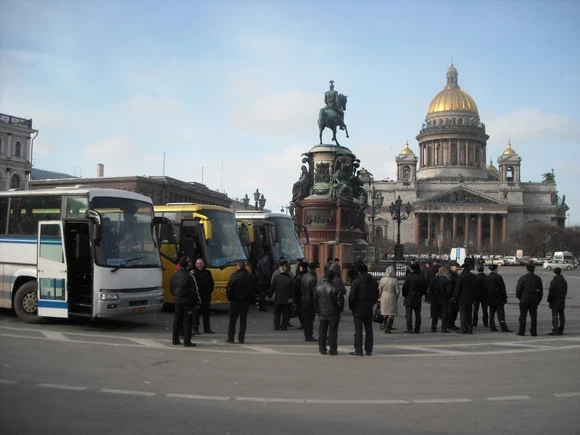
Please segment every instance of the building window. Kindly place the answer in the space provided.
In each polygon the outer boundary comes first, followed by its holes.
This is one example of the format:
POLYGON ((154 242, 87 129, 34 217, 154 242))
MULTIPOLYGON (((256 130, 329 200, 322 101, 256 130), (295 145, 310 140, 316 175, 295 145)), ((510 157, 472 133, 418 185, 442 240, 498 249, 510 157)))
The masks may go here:
POLYGON ((16 189, 20 188, 20 178, 17 174, 13 174, 10 180, 10 188, 12 189, 16 189))
POLYGON ((512 166, 508 166, 506 169, 506 181, 509 182, 513 182, 514 180, 514 170, 512 166))
POLYGON ((19 157, 22 155, 21 143, 18 140, 15 144, 14 156, 19 157))

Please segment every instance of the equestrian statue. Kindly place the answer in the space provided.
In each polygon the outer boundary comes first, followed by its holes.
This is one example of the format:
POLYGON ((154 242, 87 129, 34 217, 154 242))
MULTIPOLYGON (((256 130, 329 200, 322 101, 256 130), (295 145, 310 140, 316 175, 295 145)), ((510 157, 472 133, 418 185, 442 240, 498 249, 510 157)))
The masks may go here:
POLYGON ((322 144, 322 133, 325 128, 329 128, 333 133, 332 139, 336 145, 340 145, 336 137, 336 131, 337 125, 341 130, 345 130, 347 139, 349 137, 347 127, 344 122, 344 111, 346 110, 347 96, 339 93, 334 90, 334 80, 330 80, 330 89, 325 92, 325 108, 320 109, 318 121, 320 144, 322 144))

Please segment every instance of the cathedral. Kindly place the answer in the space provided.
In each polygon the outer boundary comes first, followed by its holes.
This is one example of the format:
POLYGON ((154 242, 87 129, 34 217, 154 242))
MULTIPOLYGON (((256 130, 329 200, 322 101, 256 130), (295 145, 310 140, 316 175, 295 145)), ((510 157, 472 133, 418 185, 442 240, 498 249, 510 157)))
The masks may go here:
POLYGON ((428 107, 424 123, 417 137, 418 153, 413 152, 408 142, 396 158, 397 173, 396 180, 374 181, 374 188, 384 196, 384 204, 374 223, 374 236, 396 239, 396 226, 389 212, 389 205, 399 197, 404 204, 411 203, 412 211, 407 219, 401 223, 400 232, 401 242, 434 247, 467 247, 470 252, 502 252, 502 245, 508 243, 513 232, 526 224, 534 222, 548 223, 561 227, 565 225, 566 210, 565 197, 559 198, 554 173, 545 173, 541 182, 521 182, 522 159, 509 141, 495 166, 486 151, 488 137, 485 125, 480 119, 477 106, 473 98, 459 86, 457 70, 452 64, 446 73, 447 83, 443 90, 434 97, 428 107))

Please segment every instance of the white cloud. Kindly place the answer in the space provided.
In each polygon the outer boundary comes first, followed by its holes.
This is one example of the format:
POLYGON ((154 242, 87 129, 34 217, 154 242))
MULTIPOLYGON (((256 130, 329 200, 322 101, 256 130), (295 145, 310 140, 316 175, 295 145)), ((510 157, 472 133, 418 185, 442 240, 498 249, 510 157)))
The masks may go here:
POLYGON ((128 111, 132 115, 151 119, 172 117, 177 116, 182 116, 184 112, 183 104, 175 98, 171 97, 155 97, 143 95, 135 95, 129 100, 119 104, 119 109, 122 111, 128 111))
POLYGON ((489 142, 507 144, 508 139, 515 143, 525 143, 531 141, 565 141, 578 142, 580 138, 580 123, 567 114, 549 113, 534 109, 526 109, 499 115, 493 117, 485 117, 485 119, 489 119, 486 123, 486 129, 492 136, 489 142))
POLYGON ((232 121, 240 129, 248 133, 263 135, 269 135, 308 134, 316 123, 318 115, 317 107, 321 106, 319 96, 299 91, 284 91, 282 92, 263 96, 250 105, 234 107, 231 112, 232 121))

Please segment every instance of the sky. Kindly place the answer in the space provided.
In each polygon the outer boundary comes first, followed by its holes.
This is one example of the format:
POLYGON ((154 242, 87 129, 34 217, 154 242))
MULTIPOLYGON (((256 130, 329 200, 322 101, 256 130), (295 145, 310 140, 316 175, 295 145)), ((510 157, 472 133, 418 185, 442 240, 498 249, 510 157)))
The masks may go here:
MULTIPOLYGON (((573 0, 495 0, 321 1, 311 0, 229 1, 163 0, 0 0, 0 113, 31 119, 39 133, 34 142, 33 164, 36 168, 94 178, 98 162, 105 165, 105 176, 164 175, 186 181, 197 181, 238 199, 259 189, 267 199, 266 208, 277 210, 290 203, 292 184, 300 178, 301 155, 319 143, 317 117, 331 78, 339 92, 349 96, 345 119, 351 138, 337 132, 339 143, 349 148, 376 179, 396 178, 396 157, 408 141, 413 152, 418 153, 417 137, 430 102, 446 85, 446 71, 453 62, 459 73, 459 86, 474 98, 488 135, 487 156, 496 165, 509 140, 521 159, 522 181, 540 182, 544 173, 554 170, 560 196, 565 195, 571 224, 580 225, 579 169, 580 155, 580 2, 573 0)), ((331 144, 331 132, 325 129, 323 141, 331 144)))

